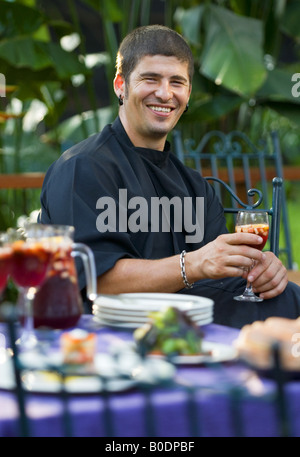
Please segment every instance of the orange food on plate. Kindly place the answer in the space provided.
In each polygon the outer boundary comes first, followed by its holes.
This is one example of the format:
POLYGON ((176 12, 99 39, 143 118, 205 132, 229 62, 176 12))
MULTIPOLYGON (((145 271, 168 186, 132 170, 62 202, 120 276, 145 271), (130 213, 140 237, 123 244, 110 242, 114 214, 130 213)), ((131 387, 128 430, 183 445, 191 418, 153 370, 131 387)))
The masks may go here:
POLYGON ((93 364, 96 350, 96 334, 87 332, 83 330, 79 329, 75 329, 71 331, 63 333, 61 337, 61 346, 63 354, 63 359, 65 364, 81 365, 84 364, 93 364))

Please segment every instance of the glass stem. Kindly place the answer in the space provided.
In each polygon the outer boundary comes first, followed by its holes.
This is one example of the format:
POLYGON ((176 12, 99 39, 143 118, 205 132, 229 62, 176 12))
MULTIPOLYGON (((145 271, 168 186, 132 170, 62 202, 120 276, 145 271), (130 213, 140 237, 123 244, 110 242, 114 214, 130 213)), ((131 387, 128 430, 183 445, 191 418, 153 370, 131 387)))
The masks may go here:
POLYGON ((245 296, 252 296, 254 293, 252 289, 252 285, 248 280, 247 283, 244 293, 245 296))
POLYGON ((34 287, 30 287, 24 294, 24 298, 23 311, 24 311, 23 318, 24 319, 23 326, 23 331, 21 336, 18 341, 23 349, 26 350, 33 348, 36 343, 36 337, 34 333, 34 327, 33 312, 32 305, 36 290, 34 287))
MULTIPOLYGON (((253 296, 254 294, 252 287, 252 286, 251 282, 247 279, 247 282, 246 287, 244 293, 245 296, 253 296)), ((252 263, 251 267, 248 268, 248 276, 250 272, 255 265, 255 261, 253 260, 252 259, 252 263)))
POLYGON ((32 302, 34 297, 35 291, 36 290, 32 287, 30 288, 29 288, 25 296, 24 311, 24 328, 28 336, 29 335, 33 332, 34 327, 33 322, 32 302))

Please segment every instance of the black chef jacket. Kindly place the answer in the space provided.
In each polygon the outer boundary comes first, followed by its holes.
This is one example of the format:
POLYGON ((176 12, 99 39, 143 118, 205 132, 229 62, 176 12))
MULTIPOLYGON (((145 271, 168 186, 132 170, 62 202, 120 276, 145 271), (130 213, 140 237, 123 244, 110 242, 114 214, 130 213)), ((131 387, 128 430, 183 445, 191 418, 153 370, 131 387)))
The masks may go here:
MULTIPOLYGON (((158 259, 178 254, 183 250, 189 251, 200 247, 227 231, 222 207, 211 186, 202 178, 198 172, 183 165, 169 149, 169 145, 162 151, 134 147, 127 135, 118 117, 113 124, 106 126, 102 132, 92 136, 68 150, 51 166, 46 175, 41 196, 41 222, 45 224, 62 224, 75 226, 75 239, 90 246, 95 256, 97 275, 101 275, 112 267, 119 258, 158 259), (193 223, 196 219, 195 201, 197 197, 203 197, 203 214, 199 212, 204 219, 204 238, 195 235, 191 243, 187 241, 192 232, 186 230, 182 214, 182 230, 175 231, 171 208, 179 209, 171 204, 169 230, 157 231, 151 227, 151 217, 156 217, 151 214, 152 200, 164 197, 171 203, 174 196, 179 197, 184 209, 184 199, 189 198, 193 206, 193 223), (135 216, 138 208, 127 208, 140 200, 135 197, 142 197, 143 201, 148 204, 148 228, 143 226, 141 230, 135 232, 120 226, 120 218, 135 216), (115 222, 111 227, 107 221, 105 232, 104 215, 102 219, 102 232, 98 223, 104 210, 108 214, 105 202, 115 201, 115 222), (125 204, 120 210, 120 194, 125 204)), ((80 273, 80 286, 84 287, 84 277, 80 273)))

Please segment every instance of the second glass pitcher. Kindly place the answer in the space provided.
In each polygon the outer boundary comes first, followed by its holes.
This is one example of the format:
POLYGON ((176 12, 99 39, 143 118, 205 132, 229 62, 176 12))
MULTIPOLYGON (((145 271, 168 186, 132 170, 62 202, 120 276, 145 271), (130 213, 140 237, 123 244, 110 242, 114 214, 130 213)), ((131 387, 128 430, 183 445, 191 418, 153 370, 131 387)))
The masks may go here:
POLYGON ((83 263, 86 279, 86 294, 88 299, 92 301, 96 298, 96 271, 93 253, 89 247, 82 243, 74 243, 74 227, 70 226, 49 225, 49 236, 51 245, 53 252, 53 258, 45 280, 39 288, 34 299, 33 307, 34 327, 48 327, 58 329, 63 329, 75 326, 83 312, 83 305, 78 283, 77 272, 74 257, 79 256, 83 263))

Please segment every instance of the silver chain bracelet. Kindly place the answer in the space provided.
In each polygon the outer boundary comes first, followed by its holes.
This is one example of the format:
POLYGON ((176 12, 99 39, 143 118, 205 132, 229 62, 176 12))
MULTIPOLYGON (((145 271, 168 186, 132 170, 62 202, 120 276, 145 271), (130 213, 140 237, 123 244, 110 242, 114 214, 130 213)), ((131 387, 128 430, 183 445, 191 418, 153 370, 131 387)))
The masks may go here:
POLYGON ((186 288, 191 288, 195 285, 194 284, 193 282, 192 284, 188 282, 185 269, 185 258, 186 252, 187 251, 183 250, 180 255, 180 262, 181 274, 183 281, 184 284, 186 288))

